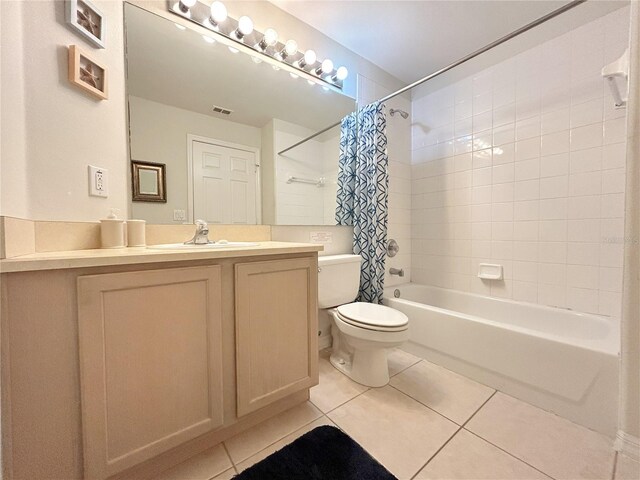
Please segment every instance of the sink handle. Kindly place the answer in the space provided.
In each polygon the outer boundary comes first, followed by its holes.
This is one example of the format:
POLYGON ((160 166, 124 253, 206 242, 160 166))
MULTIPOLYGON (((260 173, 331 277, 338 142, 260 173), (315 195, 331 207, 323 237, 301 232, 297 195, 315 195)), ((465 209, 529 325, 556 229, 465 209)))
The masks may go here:
POLYGON ((197 244, 197 245, 214 243, 208 239, 209 230, 207 222, 201 219, 197 219, 195 222, 196 227, 196 231, 193 238, 183 244, 197 244))

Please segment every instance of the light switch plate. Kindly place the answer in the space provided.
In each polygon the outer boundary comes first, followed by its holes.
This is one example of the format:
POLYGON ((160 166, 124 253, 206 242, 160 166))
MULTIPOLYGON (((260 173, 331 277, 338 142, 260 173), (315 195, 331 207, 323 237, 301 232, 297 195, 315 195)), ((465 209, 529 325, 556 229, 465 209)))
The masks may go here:
POLYGON ((100 167, 90 165, 88 166, 89 176, 89 195, 92 196, 102 197, 104 198, 108 197, 108 170, 100 167))
POLYGON ((176 221, 185 221, 186 219, 186 211, 181 209, 174 209, 173 212, 173 220, 176 221))

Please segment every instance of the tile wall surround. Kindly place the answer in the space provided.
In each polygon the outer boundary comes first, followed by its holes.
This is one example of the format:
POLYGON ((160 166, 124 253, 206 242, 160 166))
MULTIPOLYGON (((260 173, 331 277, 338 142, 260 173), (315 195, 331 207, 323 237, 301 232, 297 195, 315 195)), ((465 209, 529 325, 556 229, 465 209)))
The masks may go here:
POLYGON ((625 167, 626 109, 615 109, 611 94, 600 73, 602 66, 618 58, 627 47, 629 8, 625 7, 438 91, 412 99, 412 139, 411 194, 412 281, 476 293, 618 317, 621 303, 625 167), (503 264, 505 281, 485 282, 475 276, 480 262, 503 264))

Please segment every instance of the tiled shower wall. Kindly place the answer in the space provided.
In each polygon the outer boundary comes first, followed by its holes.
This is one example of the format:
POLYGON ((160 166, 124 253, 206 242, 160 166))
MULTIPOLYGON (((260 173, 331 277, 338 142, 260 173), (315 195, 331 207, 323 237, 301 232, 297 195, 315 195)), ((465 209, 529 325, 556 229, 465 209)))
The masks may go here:
POLYGON ((615 109, 610 91, 600 73, 602 66, 618 58, 628 45, 628 6, 438 91, 425 95, 415 90, 412 101, 412 282, 613 316, 619 316, 622 278, 625 138, 625 109, 615 109), (484 262, 504 265, 504 281, 484 281, 477 278, 478 264, 484 262))

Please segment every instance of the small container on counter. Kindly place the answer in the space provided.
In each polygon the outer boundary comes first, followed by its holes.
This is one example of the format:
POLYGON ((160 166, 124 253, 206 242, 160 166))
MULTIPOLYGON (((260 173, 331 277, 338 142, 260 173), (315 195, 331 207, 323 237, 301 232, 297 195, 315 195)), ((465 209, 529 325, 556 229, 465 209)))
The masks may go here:
POLYGON ((125 225, 124 220, 117 218, 114 208, 107 218, 100 220, 101 226, 101 244, 102 248, 121 248, 125 247, 126 243, 125 225))
POLYGON ((144 220, 131 219, 126 221, 127 227, 127 243, 129 247, 141 247, 146 246, 146 237, 145 235, 146 221, 144 220))

